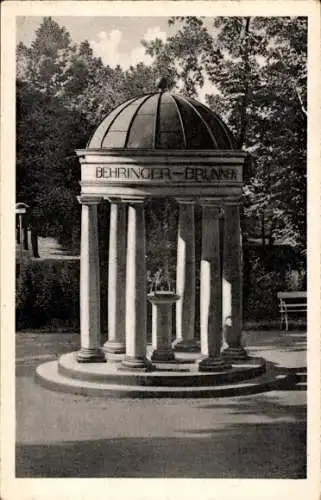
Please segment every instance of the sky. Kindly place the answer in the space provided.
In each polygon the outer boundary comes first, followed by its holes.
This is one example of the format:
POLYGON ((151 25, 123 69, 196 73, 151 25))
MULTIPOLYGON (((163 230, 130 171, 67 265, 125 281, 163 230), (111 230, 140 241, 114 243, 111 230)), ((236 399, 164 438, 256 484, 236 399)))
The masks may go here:
MULTIPOLYGON (((119 64, 125 69, 131 65, 140 62, 151 63, 151 58, 145 54, 145 50, 140 43, 141 39, 151 40, 157 37, 165 40, 168 35, 173 32, 173 28, 168 27, 168 17, 73 17, 52 17, 58 24, 65 27, 70 34, 73 41, 77 43, 88 40, 96 56, 100 56, 104 63, 113 67, 119 64)), ((21 41, 25 44, 29 46, 35 36, 35 32, 43 20, 41 17, 19 17, 17 20, 17 42, 21 41)))
MULTIPOLYGON (((51 16, 59 25, 65 27, 70 34, 73 42, 77 43, 88 40, 96 56, 101 57, 103 62, 114 68, 118 63, 123 69, 127 69, 130 65, 136 65, 139 61, 149 65, 152 61, 151 57, 145 54, 145 50, 141 43, 141 39, 150 40, 157 38, 164 40, 178 29, 174 26, 168 26, 168 17, 125 17, 91 17, 77 16, 59 17, 51 16)), ((25 16, 17 18, 17 42, 22 41, 25 45, 29 46, 35 38, 35 33, 44 18, 33 16, 25 16)), ((216 92, 213 86, 205 77, 205 84, 198 92, 198 98, 204 102, 206 94, 216 92)))

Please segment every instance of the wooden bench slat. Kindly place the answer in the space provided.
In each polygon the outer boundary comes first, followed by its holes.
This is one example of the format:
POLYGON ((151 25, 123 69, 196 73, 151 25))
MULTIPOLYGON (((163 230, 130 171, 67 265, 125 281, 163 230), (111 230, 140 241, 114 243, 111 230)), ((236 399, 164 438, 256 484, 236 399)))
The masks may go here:
POLYGON ((285 312, 284 313, 288 312, 286 313, 304 312, 307 313, 307 310, 305 309, 297 309, 293 310, 293 309, 289 311, 280 311, 281 313, 285 312))
POLYGON ((292 299, 299 298, 306 298, 307 296, 307 292, 278 292, 277 295, 278 298, 294 298, 292 299))
POLYGON ((307 307, 307 303, 301 304, 303 303, 297 304, 293 304, 295 303, 291 304, 287 303, 286 306, 290 308, 295 307, 307 307))
POLYGON ((307 309, 306 305, 303 307, 296 307, 292 306, 292 307, 285 306, 280 307, 281 310, 288 309, 291 311, 293 311, 293 309, 307 309))

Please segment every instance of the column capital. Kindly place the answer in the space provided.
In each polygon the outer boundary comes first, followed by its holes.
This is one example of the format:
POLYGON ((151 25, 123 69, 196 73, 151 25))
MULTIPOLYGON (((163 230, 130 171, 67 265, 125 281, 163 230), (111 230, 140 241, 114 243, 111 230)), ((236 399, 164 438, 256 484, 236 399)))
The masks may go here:
POLYGON ((77 199, 80 204, 93 205, 98 205, 104 199, 101 197, 92 196, 86 195, 79 195, 81 196, 77 196, 77 199))
POLYGON ((180 204, 195 205, 196 203, 196 199, 193 197, 194 198, 182 197, 175 197, 175 200, 180 204))
POLYGON ((223 217, 223 211, 222 207, 216 205, 206 204, 202 204, 203 216, 204 217, 205 217, 207 212, 208 214, 208 216, 212 218, 219 219, 223 217))
POLYGON ((222 214, 224 218, 228 217, 231 212, 231 210, 234 214, 236 210, 240 217, 240 203, 236 202, 231 202, 229 203, 225 203, 222 208, 222 214))
MULTIPOLYGON (((132 205, 144 205, 146 201, 146 197, 144 196, 130 197, 132 196, 124 196, 126 197, 122 197, 118 198, 119 202, 120 203, 124 203, 132 205)), ((113 203, 118 203, 112 198, 107 198, 113 203)))
POLYGON ((199 204, 202 205, 206 205, 213 206, 219 208, 220 208, 223 206, 224 202, 221 200, 214 198, 208 198, 202 197, 200 198, 199 199, 199 204))
POLYGON ((222 204, 223 208, 225 207, 229 207, 240 206, 241 204, 241 198, 237 198, 235 199, 231 199, 223 201, 222 204))
POLYGON ((125 203, 125 200, 123 198, 119 197, 109 197, 105 199, 107 200, 107 201, 113 204, 121 204, 125 203))
POLYGON ((208 198, 201 198, 199 202, 200 206, 204 209, 217 210, 218 212, 218 217, 222 216, 223 212, 223 203, 217 200, 208 198))

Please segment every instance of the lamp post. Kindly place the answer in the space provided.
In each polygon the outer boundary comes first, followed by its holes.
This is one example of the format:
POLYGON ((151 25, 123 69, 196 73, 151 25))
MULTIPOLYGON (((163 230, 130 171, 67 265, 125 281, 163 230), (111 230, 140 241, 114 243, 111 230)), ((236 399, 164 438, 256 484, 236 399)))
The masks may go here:
POLYGON ((19 216, 19 222, 18 226, 19 234, 19 260, 20 264, 19 277, 19 285, 21 289, 22 281, 22 277, 23 255, 23 215, 27 214, 28 205, 20 202, 21 203, 16 203, 15 208, 15 214, 19 216))

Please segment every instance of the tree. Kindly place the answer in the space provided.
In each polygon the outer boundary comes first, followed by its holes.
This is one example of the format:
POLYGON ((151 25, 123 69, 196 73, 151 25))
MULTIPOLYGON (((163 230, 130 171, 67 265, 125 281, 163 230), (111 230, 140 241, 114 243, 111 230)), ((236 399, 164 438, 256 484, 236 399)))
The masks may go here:
POLYGON ((123 97, 116 86, 123 75, 121 70, 114 71, 103 64, 100 58, 95 58, 88 42, 83 42, 78 45, 72 44, 69 33, 50 18, 45 18, 37 31, 35 39, 29 48, 20 43, 17 47, 17 199, 28 203, 33 209, 33 227, 39 234, 52 235, 65 240, 71 238, 72 228, 79 232, 79 207, 75 198, 79 192, 80 166, 75 154, 75 149, 84 147, 91 133, 105 114, 109 112, 123 97))
POLYGON ((73 149, 84 146, 95 127, 112 108, 133 96, 154 90, 157 76, 167 76, 170 88, 175 86, 187 95, 196 96, 205 83, 210 86, 206 102, 227 121, 235 136, 238 148, 245 148, 252 153, 253 167, 248 176, 244 190, 245 223, 245 234, 251 235, 252 221, 260 228, 264 242, 268 234, 270 242, 279 237, 305 248, 306 234, 306 71, 307 22, 305 18, 220 17, 214 18, 181 17, 168 20, 177 27, 175 33, 164 42, 159 39, 143 43, 147 51, 154 59, 150 66, 141 63, 124 71, 119 67, 111 68, 94 55, 88 41, 75 45, 66 30, 50 18, 45 18, 30 48, 20 43, 17 47, 18 106, 17 115, 17 194, 24 201, 41 203, 45 214, 54 213, 51 191, 59 185, 64 193, 55 206, 64 213, 65 200, 78 193, 79 167, 73 149))
POLYGON ((71 40, 69 34, 64 27, 60 27, 51 17, 45 17, 42 23, 36 32, 36 36, 34 41, 32 42, 31 49, 34 55, 40 57, 46 56, 52 58, 54 58, 61 49, 66 49, 70 46, 71 40))
POLYGON ((306 242, 305 217, 306 195, 306 67, 307 23, 305 18, 280 18, 218 17, 211 20, 192 17, 171 18, 170 23, 178 26, 177 32, 164 43, 159 41, 145 43, 148 53, 154 57, 154 66, 159 70, 169 62, 170 72, 183 87, 187 94, 194 96, 206 81, 213 84, 213 92, 207 96, 208 105, 225 119, 234 133, 238 148, 245 148, 252 153, 255 167, 250 174, 244 189, 245 215, 261 221, 262 228, 269 227, 271 238, 281 237, 305 249, 306 242))
POLYGON ((45 17, 42 23, 36 32, 35 40, 32 43, 30 48, 25 47, 21 42, 17 49, 17 72, 18 78, 22 81, 28 81, 36 89, 47 94, 55 95, 61 85, 64 67, 64 60, 69 57, 75 51, 75 47, 71 43, 70 35, 64 27, 60 27, 51 17, 45 17))
POLYGON ((85 125, 79 115, 66 109, 57 98, 49 97, 30 89, 27 84, 18 82, 17 89, 17 181, 16 185, 17 199, 25 202, 33 208, 32 222, 40 234, 58 236, 71 233, 70 228, 74 225, 78 210, 76 203, 76 194, 80 177, 80 168, 76 159, 74 149, 81 146, 87 135, 85 125), (61 203, 61 198, 70 200, 70 205, 61 203), (70 213, 69 206, 73 208, 70 213), (36 215, 33 211, 37 208, 36 215))

